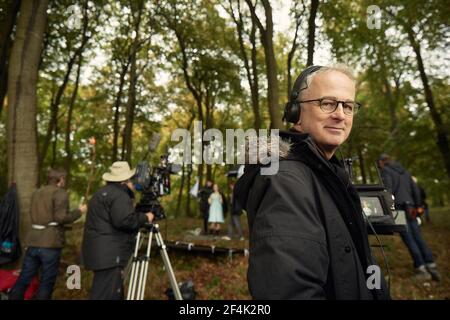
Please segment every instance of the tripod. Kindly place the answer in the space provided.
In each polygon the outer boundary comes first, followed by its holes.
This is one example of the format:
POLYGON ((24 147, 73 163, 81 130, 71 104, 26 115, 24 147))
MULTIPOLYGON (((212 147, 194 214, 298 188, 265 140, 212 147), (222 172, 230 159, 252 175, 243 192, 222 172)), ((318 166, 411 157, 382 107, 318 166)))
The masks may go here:
POLYGON ((168 274, 169 280, 176 300, 183 300, 169 259, 164 242, 160 233, 158 224, 150 224, 144 229, 140 230, 137 235, 135 248, 132 260, 131 274, 128 289, 127 300, 143 300, 144 298, 145 286, 147 278, 151 247, 153 235, 155 236, 158 248, 160 249, 161 254, 165 268, 168 274), (145 235, 148 234, 147 241, 147 247, 145 255, 138 256, 138 252, 141 245, 145 240, 145 235))

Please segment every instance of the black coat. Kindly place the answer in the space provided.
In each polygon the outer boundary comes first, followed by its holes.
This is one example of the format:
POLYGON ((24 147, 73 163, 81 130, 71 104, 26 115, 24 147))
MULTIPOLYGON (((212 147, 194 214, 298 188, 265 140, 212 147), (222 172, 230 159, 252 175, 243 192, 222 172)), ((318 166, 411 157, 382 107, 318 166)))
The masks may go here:
POLYGON ((144 226, 148 220, 145 214, 135 212, 134 210, 131 193, 126 185, 117 183, 110 183, 97 191, 93 196, 88 205, 88 211, 85 224, 82 248, 82 257, 85 268, 89 270, 99 270, 126 265, 132 253, 135 242, 135 236, 140 227, 144 226))
MULTIPOLYGON (((260 175, 258 166, 247 166, 244 174, 238 181, 235 188, 237 199, 248 213, 250 240, 248 279, 250 293, 254 299, 382 299, 388 297, 382 289, 372 293, 367 287, 365 271, 368 265, 375 264, 371 255, 359 197, 336 158, 327 161, 317 152, 309 135, 294 133, 280 133, 284 141, 288 139, 293 143, 288 147, 287 154, 280 160, 278 173, 274 175, 260 175)), ((283 156, 282 145, 287 146, 282 140, 279 153, 283 156)))
POLYGON ((394 195, 395 199, 395 203, 396 207, 401 209, 405 209, 405 206, 411 206, 416 207, 421 205, 420 191, 416 183, 412 179, 411 174, 397 162, 391 161, 385 165, 381 171, 381 175, 384 183, 387 189, 394 195))
POLYGON ((213 191, 212 187, 205 186, 204 188, 200 189, 200 191, 198 193, 200 210, 204 217, 208 217, 209 215, 209 205, 208 200, 213 191))
POLYGON ((19 203, 16 185, 14 183, 9 189, 0 203, 0 265, 12 262, 21 257, 21 244, 19 238, 19 203))

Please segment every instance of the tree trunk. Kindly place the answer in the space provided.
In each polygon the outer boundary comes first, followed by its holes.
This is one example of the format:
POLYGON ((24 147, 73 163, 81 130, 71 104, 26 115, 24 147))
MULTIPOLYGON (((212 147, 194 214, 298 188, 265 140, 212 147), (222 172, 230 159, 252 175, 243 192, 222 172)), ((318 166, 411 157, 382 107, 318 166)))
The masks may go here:
POLYGON ((273 30, 272 9, 268 0, 262 0, 266 21, 266 27, 263 26, 256 13, 256 9, 251 0, 246 0, 251 12, 252 16, 255 20, 261 33, 261 40, 264 48, 268 91, 268 105, 271 122, 270 128, 281 129, 284 127, 282 122, 279 104, 279 85, 277 76, 278 72, 277 64, 275 56, 273 41, 273 30))
POLYGON ((7 10, 4 16, 4 20, 0 22, 0 115, 1 115, 4 99, 7 92, 8 70, 8 64, 9 60, 12 41, 11 36, 13 32, 13 28, 15 24, 17 15, 19 11, 20 5, 20 0, 9 0, 6 6, 7 10))
POLYGON ((294 57, 296 51, 299 45, 297 42, 298 35, 298 31, 300 26, 300 20, 298 17, 296 24, 295 34, 294 37, 291 49, 288 54, 287 65, 287 99, 290 100, 290 96, 292 87, 292 78, 291 73, 292 65, 292 61, 294 57))
POLYGON ((396 113, 396 101, 393 96, 391 88, 387 79, 384 79, 384 84, 386 92, 386 96, 388 101, 389 114, 390 114, 391 121, 391 125, 390 132, 392 136, 395 132, 398 124, 398 121, 396 113))
POLYGON ((59 129, 58 124, 58 119, 56 119, 54 126, 53 136, 52 151, 52 156, 50 165, 53 169, 54 168, 56 164, 57 152, 57 145, 59 129))
POLYGON ((314 52, 315 40, 315 27, 316 29, 315 21, 319 5, 319 1, 317 0, 311 0, 311 6, 309 19, 308 24, 308 45, 307 50, 308 54, 307 61, 307 66, 309 66, 313 65, 314 52))
POLYGON ((179 212, 181 208, 182 198, 182 193, 184 188, 185 176, 185 166, 183 163, 182 170, 182 174, 180 184, 179 192, 177 198, 177 204, 175 212, 175 216, 176 218, 179 217, 179 212))
POLYGON ((80 75, 82 62, 82 57, 80 54, 79 58, 77 70, 74 90, 73 90, 70 102, 68 109, 68 113, 66 126, 65 139, 65 151, 66 155, 65 160, 64 167, 67 173, 66 182, 66 188, 68 188, 70 183, 71 173, 70 175, 71 170, 71 166, 73 155, 71 148, 71 139, 70 139, 72 123, 72 119, 75 102, 78 91, 80 75))
POLYGON ((255 130, 259 130, 261 127, 261 118, 260 114, 259 95, 259 85, 257 65, 257 57, 256 34, 256 25, 252 20, 252 27, 250 36, 250 40, 252 45, 251 53, 253 84, 251 87, 251 92, 253 112, 255 117, 254 122, 255 130))
POLYGON ((240 6, 240 1, 237 1, 237 3, 239 18, 235 16, 232 5, 233 1, 229 0, 230 10, 230 14, 232 18, 235 23, 238 37, 239 46, 241 57, 244 63, 244 67, 246 71, 246 75, 249 86, 250 87, 252 108, 254 116, 254 126, 255 130, 259 130, 261 126, 261 123, 259 107, 259 100, 257 72, 257 64, 256 57, 257 59, 256 42, 256 22, 252 18, 252 25, 250 34, 251 50, 251 67, 245 46, 244 41, 243 35, 244 31, 244 25, 242 13, 240 6))
MULTIPOLYGON (((122 159, 128 161, 126 162, 131 163, 132 157, 132 137, 136 103, 136 87, 138 75, 137 70, 137 52, 140 45, 140 41, 139 38, 141 21, 143 9, 143 1, 139 1, 137 9, 137 15, 134 27, 135 27, 135 37, 132 48, 130 64, 130 78, 128 96, 128 100, 126 112, 126 121, 123 138, 122 159)), ((131 11, 134 13, 134 10, 131 11)))
POLYGON ((82 54, 84 47, 88 41, 87 37, 84 36, 79 48, 74 52, 67 64, 67 70, 62 83, 58 90, 54 100, 52 100, 50 108, 51 112, 50 120, 48 126, 46 136, 45 136, 41 151, 39 155, 39 167, 41 167, 45 159, 51 140, 53 132, 57 126, 59 107, 70 77, 72 70, 78 56, 82 54))
POLYGON ((37 100, 36 89, 38 74, 38 66, 42 49, 44 31, 46 27, 48 0, 37 0, 33 1, 22 1, 20 9, 20 14, 18 19, 16 37, 12 48, 8 80, 8 144, 7 148, 8 158, 8 184, 15 182, 17 186, 20 212, 20 234, 22 241, 30 224, 30 217, 29 212, 32 193, 36 190, 38 177, 37 130, 36 116, 37 108, 37 100))
POLYGON ((134 52, 131 57, 130 76, 130 82, 129 86, 128 99, 126 111, 126 120, 123 138, 122 153, 122 160, 128 161, 128 163, 131 163, 132 143, 132 133, 134 121, 135 108, 136 104, 136 84, 137 80, 136 67, 136 52, 134 52))
POLYGON ((189 217, 191 216, 191 196, 189 190, 190 192, 191 179, 191 175, 193 167, 189 164, 187 168, 187 182, 186 186, 187 192, 186 191, 187 197, 186 206, 185 213, 186 211, 186 216, 189 217))
POLYGON ((129 60, 127 63, 122 65, 122 69, 120 74, 119 83, 119 88, 114 104, 114 118, 113 125, 114 129, 113 138, 113 145, 112 162, 117 161, 118 157, 118 138, 120 134, 119 122, 120 116, 120 111, 121 101, 123 93, 123 88, 125 84, 125 77, 128 70, 129 64, 129 60))

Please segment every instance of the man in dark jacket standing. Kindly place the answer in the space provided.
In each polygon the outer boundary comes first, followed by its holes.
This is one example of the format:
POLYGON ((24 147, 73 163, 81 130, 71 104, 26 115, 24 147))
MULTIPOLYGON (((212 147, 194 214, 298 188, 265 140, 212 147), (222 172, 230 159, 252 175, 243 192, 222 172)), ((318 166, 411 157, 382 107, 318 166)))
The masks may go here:
POLYGON ((431 251, 422 237, 416 215, 417 211, 422 204, 420 195, 420 191, 417 185, 413 180, 411 175, 399 162, 392 161, 388 154, 383 154, 378 158, 378 163, 381 168, 381 173, 383 181, 387 189, 391 191, 395 198, 395 203, 396 209, 405 211, 408 229, 400 234, 412 257, 415 270, 414 280, 432 280, 440 281, 440 276, 431 251))
POLYGON ((39 288, 36 295, 36 299, 51 299, 54 285, 56 281, 62 248, 65 246, 65 239, 64 224, 69 224, 80 218, 81 214, 86 212, 86 205, 82 204, 78 209, 71 212, 69 210, 69 202, 68 193, 63 189, 65 185, 66 172, 62 169, 49 169, 47 176, 48 184, 35 191, 32 196, 30 210, 32 226, 28 234, 26 242, 27 250, 25 255, 21 272, 19 277, 16 283, 9 293, 9 300, 23 299, 25 291, 40 268, 42 268, 39 288))
POLYGON ((273 175, 261 175, 260 170, 261 165, 248 165, 243 176, 237 181, 236 192, 237 199, 248 213, 250 239, 248 279, 250 293, 254 299, 387 299, 382 273, 372 258, 359 197, 341 163, 334 155, 337 149, 348 137, 352 127, 353 117, 360 105, 355 102, 355 81, 349 70, 342 67, 328 67, 310 66, 295 81, 290 100, 285 108, 285 119, 295 124, 290 132, 280 132, 279 151, 279 171, 273 175), (377 280, 374 286, 369 279, 368 267, 375 267, 377 280))
POLYGON ((110 172, 104 174, 102 179, 108 183, 96 192, 92 197, 88 205, 88 212, 85 225, 82 247, 83 262, 86 269, 94 271, 94 277, 90 295, 90 299, 97 300, 123 300, 123 270, 132 254, 135 236, 139 229, 153 220, 153 214, 149 212, 145 214, 135 212, 133 204, 134 194, 131 179, 135 173, 135 169, 131 170, 127 162, 120 161, 114 163, 110 168, 110 172))

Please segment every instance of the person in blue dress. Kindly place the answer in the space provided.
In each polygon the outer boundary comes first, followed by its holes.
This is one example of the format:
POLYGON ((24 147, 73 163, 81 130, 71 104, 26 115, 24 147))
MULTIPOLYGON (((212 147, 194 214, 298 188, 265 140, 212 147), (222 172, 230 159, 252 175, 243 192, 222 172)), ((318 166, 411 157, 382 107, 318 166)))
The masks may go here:
POLYGON ((213 192, 209 197, 208 201, 210 205, 209 210, 209 217, 208 221, 211 225, 210 226, 210 230, 212 234, 219 235, 220 231, 220 225, 224 223, 224 216, 223 207, 224 199, 220 192, 217 184, 213 184, 213 192))

